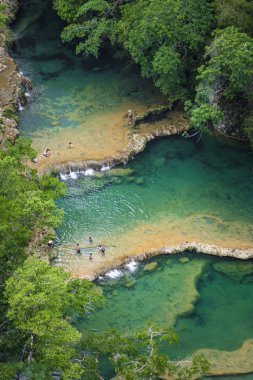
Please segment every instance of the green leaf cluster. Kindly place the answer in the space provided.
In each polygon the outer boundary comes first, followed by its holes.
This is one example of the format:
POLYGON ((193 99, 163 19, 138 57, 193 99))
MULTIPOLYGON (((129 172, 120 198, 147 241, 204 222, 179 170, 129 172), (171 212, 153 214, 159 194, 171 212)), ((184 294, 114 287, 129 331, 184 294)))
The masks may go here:
POLYGON ((5 294, 9 307, 6 317, 13 325, 17 334, 23 338, 19 341, 15 351, 20 351, 20 356, 22 359, 23 365, 22 372, 29 374, 29 378, 34 379, 33 371, 48 379, 51 378, 54 371, 61 371, 63 379, 67 379, 80 378, 81 370, 80 365, 73 360, 78 354, 74 347, 79 340, 81 335, 70 323, 66 317, 66 313, 71 303, 73 296, 68 290, 68 285, 67 281, 69 276, 61 269, 50 267, 47 263, 34 258, 30 258, 7 281, 5 289, 5 294))
POLYGON ((205 62, 199 69, 197 90, 196 91, 195 104, 191 112, 191 124, 196 127, 205 130, 216 129, 231 134, 235 130, 239 130, 242 125, 246 126, 249 136, 252 137, 252 126, 251 122, 252 98, 253 72, 253 39, 246 34, 233 27, 229 27, 225 29, 215 31, 213 41, 206 49, 205 57, 205 62))
MULTIPOLYGON (((103 333, 87 333, 83 335, 81 343, 81 348, 86 350, 87 357, 92 358, 108 357, 117 375, 125 380, 152 379, 158 378, 162 374, 172 375, 176 379, 191 379, 197 376, 201 376, 209 371, 210 367, 208 362, 205 357, 200 355, 194 357, 186 363, 169 361, 168 356, 162 353, 160 348, 161 342, 165 341, 169 344, 174 344, 178 342, 178 338, 172 329, 162 329, 155 324, 149 323, 147 328, 131 336, 124 336, 114 329, 103 333)), ((86 378, 91 379, 98 378, 99 372, 86 371, 86 378)))
POLYGON ((230 26, 234 26, 239 30, 248 34, 252 36, 253 34, 253 2, 250 0, 214 0, 214 6, 217 20, 218 28, 225 28, 230 26))
POLYGON ((8 17, 6 14, 6 5, 2 3, 0 3, 0 33, 3 30, 7 23, 9 18, 8 17))
POLYGON ((25 250, 35 232, 41 231, 45 228, 58 226, 62 218, 62 211, 58 209, 54 201, 59 196, 63 196, 65 192, 65 185, 61 184, 57 178, 53 178, 46 174, 42 177, 38 177, 37 173, 22 163, 21 160, 27 157, 34 157, 35 151, 30 147, 31 141, 21 138, 16 141, 15 146, 8 142, 5 147, 0 153, 0 212, 1 216, 0 221, 0 281, 3 282, 15 268, 16 268, 25 260, 25 250))

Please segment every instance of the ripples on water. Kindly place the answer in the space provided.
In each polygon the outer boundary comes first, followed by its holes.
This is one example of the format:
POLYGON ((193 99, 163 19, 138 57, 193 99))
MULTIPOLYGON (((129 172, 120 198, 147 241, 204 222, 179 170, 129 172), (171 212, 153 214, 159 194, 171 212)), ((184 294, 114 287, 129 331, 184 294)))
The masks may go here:
POLYGON ((62 245, 73 244, 78 241, 84 244, 91 235, 97 242, 105 240, 109 242, 112 238, 114 242, 129 231, 133 231, 143 223, 159 225, 162 229, 167 220, 172 220, 180 226, 180 219, 184 224, 187 217, 192 221, 186 226, 187 232, 196 230, 203 231, 216 231, 216 236, 222 235, 226 241, 230 237, 252 242, 253 236, 253 158, 248 148, 232 147, 208 138, 203 139, 201 146, 181 138, 175 137, 163 139, 149 145, 146 151, 137 157, 130 164, 123 167, 119 176, 113 174, 113 170, 97 174, 91 177, 79 176, 77 180, 67 179, 68 193, 65 199, 59 201, 59 206, 63 208, 65 213, 64 222, 58 231, 57 244, 62 245))

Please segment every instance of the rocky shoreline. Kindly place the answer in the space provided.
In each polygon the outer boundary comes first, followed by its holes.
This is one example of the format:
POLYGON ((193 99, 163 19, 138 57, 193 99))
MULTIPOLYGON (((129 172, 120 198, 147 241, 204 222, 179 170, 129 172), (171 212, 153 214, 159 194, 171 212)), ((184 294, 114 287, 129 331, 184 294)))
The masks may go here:
POLYGON ((161 255, 171 255, 181 253, 186 251, 196 253, 207 255, 217 256, 222 257, 227 257, 240 260, 248 260, 253 258, 253 249, 238 249, 221 247, 214 245, 206 244, 198 242, 181 242, 183 243, 173 246, 169 247, 165 247, 138 255, 135 256, 133 255, 129 257, 113 257, 112 262, 109 257, 107 262, 103 261, 103 263, 100 262, 97 269, 94 265, 90 268, 90 272, 85 275, 81 275, 81 278, 85 278, 91 281, 96 280, 99 276, 104 274, 113 269, 116 269, 127 264, 133 260, 140 262, 161 255))
MULTIPOLYGON (((22 78, 18 71, 17 67, 14 61, 10 56, 8 50, 9 47, 13 41, 14 37, 8 25, 0 34, 0 85, 1 89, 0 96, 0 148, 6 139, 15 140, 19 133, 18 128, 17 130, 18 119, 17 115, 18 105, 22 83, 22 78)), ((9 18, 9 23, 13 22, 18 8, 18 0, 3 0, 2 3, 6 5, 6 13, 9 18)))
MULTIPOLYGON (((104 166, 113 166, 121 164, 125 164, 131 160, 135 156, 143 151, 149 142, 159 137, 176 135, 180 134, 188 129, 188 121, 181 112, 173 111, 167 111, 161 120, 149 122, 144 119, 138 122, 138 126, 130 127, 126 125, 125 128, 128 128, 127 139, 127 145, 123 152, 105 158, 101 160, 67 161, 66 163, 54 164, 48 168, 42 167, 42 171, 46 171, 55 170, 64 174, 67 174, 71 172, 76 172, 89 169, 99 170, 104 166)), ((40 172, 40 167, 37 168, 40 172)))
MULTIPOLYGON (((9 54, 9 49, 14 41, 14 36, 8 25, 0 32, 0 86, 1 90, 0 95, 0 149, 3 145, 5 140, 9 140, 14 141, 19 134, 18 125, 18 108, 26 102, 25 91, 26 90, 31 87, 31 81, 27 78, 20 74, 13 58, 9 54)), ((6 7, 5 11, 8 18, 8 24, 11 24, 15 20, 15 16, 18 9, 18 0, 2 0, 2 2, 6 7)))

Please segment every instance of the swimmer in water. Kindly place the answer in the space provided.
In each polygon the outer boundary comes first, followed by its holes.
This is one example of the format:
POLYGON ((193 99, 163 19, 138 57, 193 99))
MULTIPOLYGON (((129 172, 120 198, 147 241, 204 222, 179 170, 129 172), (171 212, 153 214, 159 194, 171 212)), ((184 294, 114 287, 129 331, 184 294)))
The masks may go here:
POLYGON ((89 243, 92 244, 93 242, 92 238, 90 236, 89 238, 89 243))
POLYGON ((79 254, 81 254, 81 248, 79 243, 77 243, 76 249, 76 253, 79 254))

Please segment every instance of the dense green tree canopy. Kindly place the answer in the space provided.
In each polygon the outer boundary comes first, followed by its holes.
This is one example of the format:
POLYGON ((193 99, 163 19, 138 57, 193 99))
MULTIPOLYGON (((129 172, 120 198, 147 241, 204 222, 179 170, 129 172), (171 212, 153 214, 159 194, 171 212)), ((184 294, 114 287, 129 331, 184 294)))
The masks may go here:
POLYGON ((216 14, 218 26, 220 28, 225 28, 229 26, 233 26, 238 28, 238 30, 245 32, 252 36, 253 32, 253 2, 250 0, 215 0, 214 3, 216 14))
POLYGON ((186 84, 192 76, 198 51, 202 49, 209 32, 213 17, 211 8, 208 0, 201 0, 197 2, 193 0, 149 0, 127 1, 111 1, 99 0, 79 1, 55 0, 54 4, 59 15, 69 23, 62 33, 63 40, 68 42, 73 40, 78 43, 75 51, 98 56, 101 48, 108 41, 117 48, 123 47, 130 56, 134 63, 139 64, 143 76, 153 79, 155 84, 172 100, 184 98, 187 92, 186 84))
POLYGON ((57 196, 63 196, 65 192, 65 185, 59 182, 58 178, 53 178, 47 175, 38 177, 35 171, 22 164, 20 160, 25 158, 34 156, 34 152, 30 147, 31 141, 24 139, 18 139, 15 145, 7 144, 5 148, 0 152, 0 175, 1 179, 0 184, 0 212, 1 216, 0 223, 0 281, 3 281, 25 258, 25 249, 33 235, 38 231, 42 230, 46 227, 56 227, 60 223, 62 216, 62 211, 57 208, 54 201, 57 196))
MULTIPOLYGON (((76 359, 80 356, 74 347, 80 339, 81 335, 70 323, 67 317, 67 312, 69 308, 73 306, 73 301, 75 297, 75 293, 69 290, 68 275, 62 269, 51 267, 46 263, 34 258, 30 258, 25 262, 24 266, 18 269, 13 276, 7 281, 5 291, 5 296, 9 305, 9 309, 7 313, 7 318, 12 324, 14 331, 9 333, 9 339, 16 336, 20 337, 16 346, 16 340, 12 342, 17 358, 22 361, 22 372, 28 375, 30 379, 35 379, 39 378, 50 379, 55 371, 60 371, 62 379, 69 379, 80 378, 83 369, 76 359)), ((85 297, 92 293, 88 287, 85 290, 85 297)), ((83 300, 84 308, 87 301, 83 300)), ((90 288, 94 285, 90 284, 90 288)))
POLYGON ((211 8, 208 1, 202 0, 197 2, 193 0, 169 0, 165 1, 161 0, 140 0, 132 4, 128 4, 122 8, 122 17, 119 23, 119 40, 132 57, 133 61, 140 65, 143 76, 152 78, 158 87, 160 87, 163 93, 174 99, 184 98, 186 91, 186 84, 190 77, 190 71, 194 69, 194 62, 198 52, 203 46, 209 31, 212 18, 211 8))
POLYGON ((61 35, 65 42, 73 41, 76 45, 76 52, 98 56, 102 48, 114 47, 114 56, 124 57, 139 65, 142 76, 152 79, 172 103, 176 100, 193 101, 196 82, 197 69, 200 64, 197 84, 195 104, 191 117, 191 122, 195 127, 210 131, 214 128, 231 135, 245 137, 245 130, 252 139, 252 103, 250 91, 252 81, 250 72, 253 25, 253 2, 249 0, 87 0, 52 0, 58 13, 68 24, 61 35), (205 54, 203 46, 207 46, 205 54))
MULTIPOLYGON (((253 41, 247 34, 240 32, 235 27, 229 27, 223 30, 216 30, 212 43, 207 47, 205 57, 206 63, 199 68, 198 85, 196 93, 195 106, 192 111, 192 124, 202 129, 213 128, 233 134, 235 130, 248 121, 251 114, 252 106, 253 64, 253 41)), ((250 134, 251 128, 249 124, 247 126, 250 134)))

